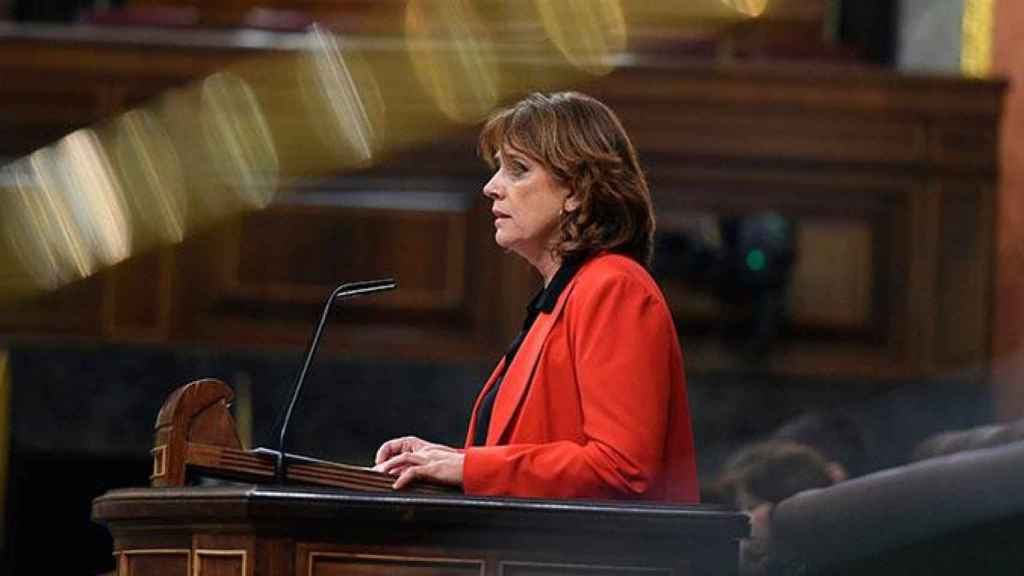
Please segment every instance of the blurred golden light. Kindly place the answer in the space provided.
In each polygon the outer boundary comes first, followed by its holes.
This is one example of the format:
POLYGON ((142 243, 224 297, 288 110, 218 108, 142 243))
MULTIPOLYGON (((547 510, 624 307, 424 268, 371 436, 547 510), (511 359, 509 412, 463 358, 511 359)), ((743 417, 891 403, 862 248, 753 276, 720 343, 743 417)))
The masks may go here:
POLYGON ((94 131, 86 129, 74 132, 58 142, 56 149, 64 192, 81 235, 88 243, 92 252, 98 261, 105 265, 112 265, 125 259, 131 254, 131 231, 125 208, 122 189, 102 144, 94 131))
POLYGON ((31 279, 31 283, 41 289, 50 289, 59 285, 58 271, 64 267, 58 265, 59 257, 51 242, 50 225, 46 220, 52 216, 45 206, 32 206, 36 203, 44 204, 44 198, 38 189, 28 191, 28 177, 24 174, 29 168, 24 161, 4 167, 1 175, 4 182, 3 195, 0 199, 0 234, 5 248, 3 256, 5 267, 2 272, 5 279, 12 278, 16 280, 24 271, 31 279))
POLYGON ((964 74, 975 77, 985 77, 991 72, 995 9, 994 0, 966 0, 964 4, 961 30, 962 34, 961 63, 961 69, 964 74))
MULTIPOLYGON (((272 135, 256 94, 245 80, 236 74, 221 72, 208 77, 202 84, 201 93, 200 119, 207 158, 226 190, 234 194, 240 205, 227 207, 228 211, 265 207, 273 200, 277 190, 280 166, 272 135)), ((216 194, 220 191, 215 188, 203 192, 216 194)))
POLYGON ((315 27, 310 33, 310 58, 312 78, 300 82, 306 114, 313 132, 330 152, 336 166, 365 165, 371 161, 376 149, 380 147, 385 125, 385 107, 377 81, 367 63, 352 51, 346 54, 340 46, 336 36, 319 27, 315 27))
POLYGON ((720 0, 726 5, 747 16, 754 17, 758 17, 765 13, 768 6, 768 0, 720 0))
POLYGON ((147 234, 159 243, 174 243, 182 241, 185 235, 185 217, 188 203, 182 167, 169 135, 160 120, 149 110, 134 110, 123 115, 114 122, 113 150, 118 173, 126 191, 126 199, 138 232, 147 234))
POLYGON ((481 20, 467 0, 410 0, 406 6, 405 21, 407 47, 419 80, 444 114, 456 122, 475 123, 484 118, 497 104, 499 78, 496 55, 481 20))
POLYGON ((201 93, 196 87, 183 88, 166 92, 150 109, 156 121, 165 129, 169 139, 168 144, 180 163, 184 185, 184 233, 200 229, 230 214, 240 204, 235 193, 227 191, 210 160, 201 119, 201 93))
POLYGON ((37 292, 45 286, 26 269, 18 252, 19 242, 24 244, 25 234, 21 230, 24 226, 23 214, 19 206, 21 202, 16 196, 13 176, 8 168, 2 168, 0 172, 0 309, 6 303, 37 292))
POLYGON ((606 75, 614 69, 610 57, 625 50, 627 42, 627 29, 623 10, 618 0, 534 0, 545 30, 554 44, 570 63, 594 75, 606 75))
POLYGON ((94 256, 87 248, 71 212, 58 173, 60 167, 54 158, 56 154, 53 148, 47 147, 37 151, 30 156, 5 168, 8 179, 13 185, 7 198, 4 232, 11 250, 40 288, 50 289, 90 274, 95 268, 94 256))
POLYGON ((768 0, 689 0, 685 2, 602 0, 540 0, 511 2, 460 0, 408 0, 404 7, 404 39, 393 45, 378 39, 338 37, 316 26, 306 37, 306 50, 284 50, 268 58, 246 61, 182 89, 171 90, 150 106, 126 113, 94 131, 82 130, 4 169, 8 176, 0 186, 0 236, 10 248, 0 254, 0 290, 17 278, 30 278, 39 287, 54 288, 121 260, 151 244, 180 242, 192 231, 245 211, 266 207, 289 182, 364 166, 399 148, 428 142, 455 123, 477 123, 505 97, 526 91, 567 89, 594 75, 611 73, 616 56, 626 52, 630 27, 720 26, 767 14, 768 0))
MULTIPOLYGON (((677 33, 700 30, 711 30, 753 18, 766 17, 784 8, 792 10, 785 2, 771 4, 768 0, 687 0, 683 2, 632 1, 621 3, 625 18, 631 29, 638 30, 647 27, 662 29, 672 28, 677 33)), ((804 0, 790 0, 790 5, 804 0)))

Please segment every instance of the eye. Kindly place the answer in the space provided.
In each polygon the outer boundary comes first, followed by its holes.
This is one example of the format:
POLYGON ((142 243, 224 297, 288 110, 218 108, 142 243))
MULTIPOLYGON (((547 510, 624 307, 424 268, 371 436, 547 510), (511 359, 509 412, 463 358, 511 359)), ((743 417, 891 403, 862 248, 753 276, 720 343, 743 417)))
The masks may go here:
POLYGON ((514 176, 518 176, 523 174, 527 172, 528 168, 526 164, 522 162, 517 160, 513 160, 508 164, 507 171, 514 176))

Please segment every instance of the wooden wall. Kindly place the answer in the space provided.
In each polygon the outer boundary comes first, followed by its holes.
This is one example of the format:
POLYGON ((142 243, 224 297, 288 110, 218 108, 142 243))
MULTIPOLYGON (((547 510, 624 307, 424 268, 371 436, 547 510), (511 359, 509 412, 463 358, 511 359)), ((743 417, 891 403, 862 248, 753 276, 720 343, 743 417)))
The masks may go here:
MULTIPOLYGON (((639 148, 653 188, 663 232, 672 233, 693 215, 718 216, 772 210, 797 220, 799 258, 789 296, 791 322, 782 339, 756 366, 774 373, 885 378, 924 376, 988 363, 990 345, 995 165, 1003 85, 997 82, 911 77, 849 66, 716 65, 640 55, 608 77, 578 88, 594 94, 618 111, 639 148)), ((267 209, 217 226, 177 247, 147 253, 43 299, 9 306, 0 313, 0 331, 10 336, 56 336, 268 349, 304 344, 321 300, 337 282, 394 274, 403 288, 388 296, 350 303, 336 317, 327 347, 346 354, 407 358, 483 359, 497 356, 518 328, 524 304, 537 285, 531 270, 494 247, 488 207, 478 192, 487 174, 475 156, 473 128, 444 136, 430 146, 400 154, 371 169, 344 175, 301 191, 267 209)), ((0 151, 13 156, 193 76, 216 70, 232 59, 271 52, 230 46, 131 44, 103 34, 93 38, 7 38, 0 41, 0 151)), ((669 278, 662 282, 681 330, 691 371, 743 370, 749 362, 722 339, 719 329, 729 312, 717 301, 669 278)))

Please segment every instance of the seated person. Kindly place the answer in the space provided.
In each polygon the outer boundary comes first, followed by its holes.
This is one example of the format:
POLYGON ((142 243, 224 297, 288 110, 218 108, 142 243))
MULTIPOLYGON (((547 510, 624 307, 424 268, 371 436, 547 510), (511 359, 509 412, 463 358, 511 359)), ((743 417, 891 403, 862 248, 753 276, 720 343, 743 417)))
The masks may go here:
POLYGON ((774 504, 803 490, 828 486, 835 483, 829 462, 816 450, 808 446, 791 442, 769 440, 748 445, 742 448, 730 458, 719 474, 718 487, 727 504, 748 512, 764 503, 774 504))
POLYGON ((720 473, 716 485, 726 504, 746 512, 751 515, 751 537, 741 544, 741 572, 745 574, 762 574, 768 570, 771 559, 770 518, 772 507, 779 502, 801 491, 830 486, 836 482, 828 461, 816 450, 806 445, 782 441, 770 440, 751 444, 742 448, 729 459, 720 473))
POLYGON ((860 425, 847 415, 836 411, 810 411, 802 414, 783 424, 771 436, 772 440, 786 441, 810 446, 819 452, 828 462, 829 474, 836 483, 841 481, 864 474, 867 460, 865 442, 860 425))

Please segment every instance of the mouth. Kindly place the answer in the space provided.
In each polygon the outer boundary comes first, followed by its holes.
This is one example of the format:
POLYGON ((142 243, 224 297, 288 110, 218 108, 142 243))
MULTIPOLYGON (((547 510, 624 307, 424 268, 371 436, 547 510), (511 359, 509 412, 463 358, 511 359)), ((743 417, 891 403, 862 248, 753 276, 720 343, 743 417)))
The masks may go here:
POLYGON ((509 218, 509 215, 505 213, 498 210, 492 210, 493 215, 496 220, 505 219, 509 218))

